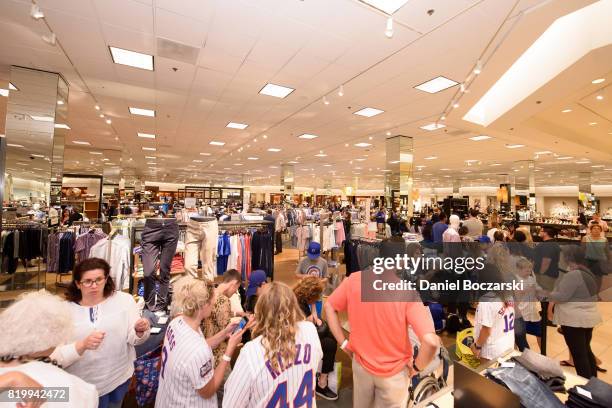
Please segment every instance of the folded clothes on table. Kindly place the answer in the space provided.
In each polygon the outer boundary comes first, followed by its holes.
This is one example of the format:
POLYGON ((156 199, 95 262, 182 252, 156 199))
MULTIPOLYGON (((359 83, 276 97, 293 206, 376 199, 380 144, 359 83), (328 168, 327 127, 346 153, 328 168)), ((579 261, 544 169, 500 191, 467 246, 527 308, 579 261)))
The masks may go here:
POLYGON ((514 358, 517 361, 524 367, 535 374, 543 380, 546 380, 553 377, 558 377, 565 378, 564 374, 560 366, 560 362, 535 352, 527 348, 521 353, 521 355, 514 358))
POLYGON ((569 398, 567 402, 567 407, 578 408, 605 408, 610 406, 612 399, 612 385, 609 384, 597 378, 593 377, 585 385, 572 387, 568 392, 569 394, 569 398))

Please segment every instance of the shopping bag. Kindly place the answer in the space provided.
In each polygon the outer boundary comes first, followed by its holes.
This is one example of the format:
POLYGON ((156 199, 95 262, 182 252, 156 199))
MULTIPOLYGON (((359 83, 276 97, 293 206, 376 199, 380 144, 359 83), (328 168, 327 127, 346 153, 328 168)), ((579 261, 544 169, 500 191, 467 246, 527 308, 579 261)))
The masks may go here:
MULTIPOLYGON (((330 390, 337 394, 339 389, 341 385, 342 367, 342 362, 334 362, 334 370, 328 374, 328 386, 330 390)), ((322 362, 323 361, 319 362, 318 371, 320 374, 322 367, 322 362)))
POLYGON ((472 351, 470 346, 474 343, 474 328, 467 328, 457 333, 456 342, 456 348, 455 352, 457 357, 459 358, 461 362, 473 368, 479 367, 480 362, 479 358, 474 355, 472 351))

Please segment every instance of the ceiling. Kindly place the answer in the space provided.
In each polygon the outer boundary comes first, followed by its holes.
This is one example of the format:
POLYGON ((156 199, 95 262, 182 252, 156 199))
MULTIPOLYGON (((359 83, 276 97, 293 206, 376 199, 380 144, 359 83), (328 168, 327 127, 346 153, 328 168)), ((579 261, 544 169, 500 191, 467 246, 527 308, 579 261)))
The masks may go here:
POLYGON ((40 39, 50 31, 45 24, 29 17, 31 1, 5 0, 0 3, 0 78, 7 82, 10 64, 61 73, 70 85, 65 171, 115 174, 148 181, 240 183, 245 173, 252 184, 279 185, 280 164, 296 160, 296 186, 321 187, 328 178, 336 188, 351 184, 352 177, 359 177, 359 188, 383 188, 386 134, 413 136, 415 157, 417 186, 451 185, 454 178, 466 178, 465 184, 496 184, 501 174, 511 173, 514 160, 537 159, 537 184, 569 183, 578 171, 593 171, 593 184, 612 184, 612 161, 612 46, 596 49, 486 128, 460 119, 556 18, 591 4, 592 0, 561 1, 535 0, 409 0, 394 16, 394 35, 389 39, 384 34, 387 16, 357 0, 260 0, 256 2, 241 0, 36 0, 59 43, 53 47, 40 39), (482 73, 471 82, 457 109, 446 109, 460 93, 458 86, 431 95, 413 87, 440 75, 462 83, 479 60, 486 62, 482 73), (108 46, 154 55, 154 72, 113 64, 108 46), (282 100, 258 93, 268 82, 296 89, 282 100), (446 127, 432 132, 419 127, 437 121, 446 110, 446 127), (156 110, 155 118, 130 115, 129 106, 156 110), (352 113, 368 106, 385 112, 369 119, 352 113), (244 130, 225 128, 230 121, 250 125, 244 130), (467 138, 485 133, 493 139, 476 142, 467 138), (137 132, 156 134, 156 140, 138 138, 137 132), (319 137, 308 141, 296 137, 306 132, 319 137), (524 148, 508 149, 505 144, 525 144, 524 148), (591 84, 592 78, 606 77, 604 83, 591 84), (357 142, 371 143, 366 149, 353 146, 357 142), (89 141, 91 146, 77 146, 74 141, 89 141), (225 146, 211 146, 209 141, 223 141, 225 146), (540 150, 554 153, 535 156, 540 150), (341 85, 345 95, 337 96, 341 85), (154 152, 141 149, 155 146, 154 152))

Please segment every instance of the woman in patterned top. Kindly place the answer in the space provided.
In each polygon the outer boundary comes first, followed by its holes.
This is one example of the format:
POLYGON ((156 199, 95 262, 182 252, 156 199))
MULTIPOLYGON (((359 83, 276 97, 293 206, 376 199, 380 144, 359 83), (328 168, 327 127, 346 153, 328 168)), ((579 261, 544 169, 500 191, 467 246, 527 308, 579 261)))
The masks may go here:
MULTIPOLYGON (((224 330, 229 324, 232 317, 230 298, 238 289, 241 283, 241 275, 236 269, 229 269, 223 275, 223 282, 218 285, 215 289, 215 301, 210 316, 201 323, 205 338, 209 338, 224 330)), ((217 366, 227 347, 227 341, 225 340, 218 345, 213 351, 215 359, 215 366, 217 366)))

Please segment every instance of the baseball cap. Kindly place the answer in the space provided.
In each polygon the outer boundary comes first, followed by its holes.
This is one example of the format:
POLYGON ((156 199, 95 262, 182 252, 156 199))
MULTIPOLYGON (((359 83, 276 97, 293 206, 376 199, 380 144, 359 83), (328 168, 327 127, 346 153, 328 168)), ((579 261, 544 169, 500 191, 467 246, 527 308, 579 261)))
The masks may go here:
POLYGON ((486 235, 482 235, 477 238, 477 241, 481 243, 491 243, 491 238, 486 235))
POLYGON ((259 287, 265 282, 266 282, 267 278, 266 274, 264 270, 256 270, 251 273, 249 280, 248 287, 246 293, 246 297, 254 295, 259 287))
POLYGON ((307 252, 307 256, 312 260, 313 260, 317 259, 320 255, 321 251, 321 247, 319 243, 315 242, 311 242, 308 247, 307 252))

